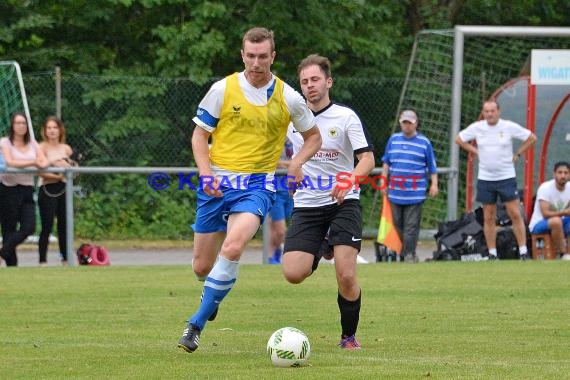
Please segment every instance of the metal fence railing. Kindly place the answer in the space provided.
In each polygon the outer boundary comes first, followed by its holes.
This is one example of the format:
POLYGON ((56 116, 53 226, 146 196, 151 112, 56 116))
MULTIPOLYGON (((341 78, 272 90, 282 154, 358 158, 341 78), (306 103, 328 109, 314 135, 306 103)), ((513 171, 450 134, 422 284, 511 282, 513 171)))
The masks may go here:
MULTIPOLYGON (((161 173, 162 174, 170 174, 185 175, 198 172, 197 167, 77 167, 59 168, 51 167, 40 172, 63 173, 66 179, 66 222, 67 254, 68 260, 71 265, 75 265, 77 259, 74 253, 75 237, 75 209, 74 205, 76 190, 74 179, 78 175, 100 175, 127 174, 148 175, 147 182, 152 179, 151 174, 161 173)), ((381 205, 377 204, 373 209, 364 210, 363 215, 363 219, 364 235, 371 235, 375 236, 378 221, 378 215, 371 223, 370 216, 379 212, 381 205)), ((268 228, 264 224, 262 233, 263 245, 263 263, 267 263, 267 257, 269 250, 269 241, 268 228)), ((6 168, 4 172, 13 173, 37 173, 41 171, 35 169, 26 169, 6 168)), ((446 176, 458 174, 445 167, 439 170, 440 175, 446 176)), ((370 174, 371 178, 382 174, 382 168, 375 168, 370 174)), ((283 169, 279 169, 276 174, 287 174, 283 169)), ((150 185, 147 191, 156 191, 150 185)), ((156 222, 160 223, 163 221, 159 220, 156 222)))

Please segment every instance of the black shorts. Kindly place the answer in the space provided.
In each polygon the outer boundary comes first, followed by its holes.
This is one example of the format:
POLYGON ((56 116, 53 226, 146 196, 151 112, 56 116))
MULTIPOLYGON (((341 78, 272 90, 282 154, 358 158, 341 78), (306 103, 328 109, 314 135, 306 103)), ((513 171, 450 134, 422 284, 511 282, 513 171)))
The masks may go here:
POLYGON ((483 204, 493 204, 497 203, 497 198, 500 198, 503 203, 514 200, 519 198, 519 194, 517 188, 517 183, 516 178, 511 178, 507 179, 495 181, 477 180, 477 192, 476 201, 477 201, 483 204))
POLYGON ((318 254, 322 243, 330 227, 329 238, 329 245, 345 245, 353 247, 360 251, 361 247, 362 233, 362 215, 359 200, 353 199, 345 200, 341 205, 335 204, 318 207, 302 207, 294 208, 290 225, 287 230, 284 248, 284 252, 297 251, 301 251, 310 253, 314 255, 318 254))

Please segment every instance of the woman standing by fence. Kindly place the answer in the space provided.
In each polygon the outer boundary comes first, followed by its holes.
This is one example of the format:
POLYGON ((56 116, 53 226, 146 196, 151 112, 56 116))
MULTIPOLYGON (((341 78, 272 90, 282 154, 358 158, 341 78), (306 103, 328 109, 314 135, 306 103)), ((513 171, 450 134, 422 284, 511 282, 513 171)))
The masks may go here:
MULTIPOLYGON (((3 173, 1 177, 0 190, 0 203, 3 244, 0 255, 6 262, 6 266, 17 266, 18 262, 16 251, 16 247, 35 231, 35 204, 33 196, 34 174, 22 173, 15 174, 11 173, 3 173)), ((36 141, 31 138, 26 115, 22 113, 14 113, 11 119, 10 135, 1 139, 0 144, 7 167, 20 168, 27 168, 32 167, 45 168, 48 164, 45 156, 36 141)))
MULTIPOLYGON (((41 223, 41 231, 39 239, 39 262, 41 267, 47 265, 47 253, 49 242, 49 237, 53 227, 54 217, 57 218, 57 230, 60 255, 62 265, 67 265, 66 213, 65 192, 65 175, 57 173, 41 173, 40 188, 38 199, 41 223)), ((41 132, 43 141, 40 144, 40 148, 47 158, 50 166, 59 167, 69 167, 71 163, 72 148, 65 141, 66 132, 63 122, 55 116, 49 116, 44 123, 41 132)))

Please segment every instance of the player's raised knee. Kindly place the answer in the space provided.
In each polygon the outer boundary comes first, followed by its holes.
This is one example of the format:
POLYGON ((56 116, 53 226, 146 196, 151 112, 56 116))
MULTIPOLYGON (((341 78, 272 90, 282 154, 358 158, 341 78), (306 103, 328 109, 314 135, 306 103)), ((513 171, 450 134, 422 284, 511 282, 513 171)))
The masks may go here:
POLYGON ((311 272, 310 267, 307 271, 297 266, 294 267, 286 265, 283 265, 283 274, 285 278, 289 283, 296 284, 303 282, 306 278, 310 276, 311 272))
POLYGON ((284 269, 283 272, 285 279, 290 283, 294 284, 298 284, 302 282, 302 281, 307 277, 299 273, 291 271, 288 271, 284 269))
POLYGON ((233 261, 239 261, 240 258, 245 248, 245 242, 240 241, 236 240, 232 240, 227 238, 222 245, 221 251, 221 255, 227 259, 233 261))
POLYGON ((198 280, 203 282, 211 270, 212 266, 207 264, 200 261, 194 260, 192 263, 192 267, 195 275, 198 280))

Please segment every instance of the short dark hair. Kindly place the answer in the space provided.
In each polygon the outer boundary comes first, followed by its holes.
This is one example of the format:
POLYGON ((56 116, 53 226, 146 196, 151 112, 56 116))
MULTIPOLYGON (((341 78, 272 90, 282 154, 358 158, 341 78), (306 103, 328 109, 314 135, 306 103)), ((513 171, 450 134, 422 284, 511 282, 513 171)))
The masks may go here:
POLYGON ((250 29, 244 34, 242 42, 242 50, 245 45, 245 42, 248 41, 254 43, 260 43, 266 40, 270 40, 271 51, 275 51, 274 32, 266 28, 262 27, 255 27, 250 29))
POLYGON ((307 67, 312 65, 316 65, 320 67, 321 71, 325 74, 325 78, 329 78, 332 76, 331 71, 331 64, 329 59, 323 56, 316 54, 311 54, 302 60, 298 65, 297 70, 298 74, 307 67))
POLYGON ((556 172, 559 167, 564 166, 569 170, 570 170, 570 163, 569 163, 565 161, 559 161, 554 164, 554 170, 552 171, 556 172))

